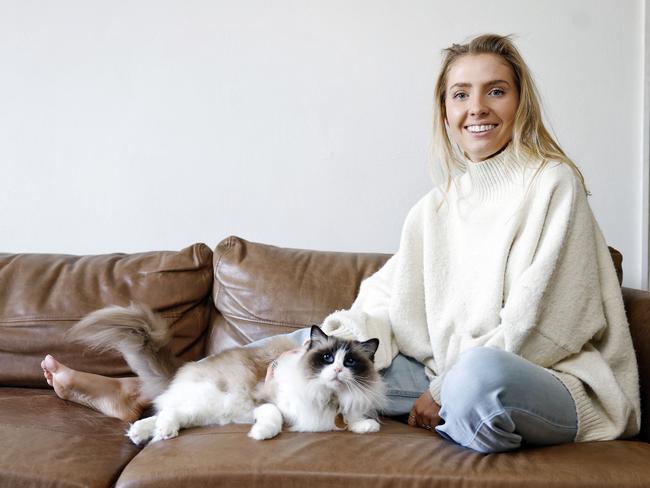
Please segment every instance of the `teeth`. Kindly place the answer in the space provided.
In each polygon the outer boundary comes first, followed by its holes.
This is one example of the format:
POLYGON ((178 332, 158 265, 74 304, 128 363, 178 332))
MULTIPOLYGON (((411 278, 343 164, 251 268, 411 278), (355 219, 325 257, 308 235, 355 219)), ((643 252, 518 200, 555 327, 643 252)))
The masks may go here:
POLYGON ((467 130, 473 133, 475 133, 484 132, 492 129, 496 127, 496 125, 495 124, 491 124, 489 125, 473 125, 467 126, 467 130))

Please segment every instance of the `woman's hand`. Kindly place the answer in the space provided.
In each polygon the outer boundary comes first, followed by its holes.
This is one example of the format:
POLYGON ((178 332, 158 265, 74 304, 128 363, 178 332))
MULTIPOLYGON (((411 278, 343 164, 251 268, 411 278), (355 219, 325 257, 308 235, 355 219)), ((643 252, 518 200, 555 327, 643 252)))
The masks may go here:
POLYGON ((429 391, 426 391, 416 400, 409 415, 408 422, 409 426, 419 427, 431 430, 440 423, 439 411, 440 407, 433 399, 429 391))

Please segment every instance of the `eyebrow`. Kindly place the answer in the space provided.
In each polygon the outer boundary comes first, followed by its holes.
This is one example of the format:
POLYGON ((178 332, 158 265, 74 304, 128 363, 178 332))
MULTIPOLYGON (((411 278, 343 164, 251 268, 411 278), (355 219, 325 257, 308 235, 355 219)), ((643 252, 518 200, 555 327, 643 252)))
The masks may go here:
MULTIPOLYGON (((462 82, 460 83, 456 83, 450 87, 449 88, 450 90, 454 88, 455 87, 463 88, 467 88, 472 86, 471 83, 462 82)), ((493 80, 486 83, 484 84, 487 85, 493 85, 501 83, 503 83, 509 86, 511 86, 509 82, 505 80, 493 80)))

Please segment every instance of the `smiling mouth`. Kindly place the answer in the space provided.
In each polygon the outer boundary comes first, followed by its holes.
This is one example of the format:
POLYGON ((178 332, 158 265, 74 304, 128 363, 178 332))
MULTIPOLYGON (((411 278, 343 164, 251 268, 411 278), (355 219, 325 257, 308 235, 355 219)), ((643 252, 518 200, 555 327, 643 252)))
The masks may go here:
POLYGON ((470 125, 463 127, 469 132, 475 134, 480 134, 488 132, 497 127, 497 124, 484 124, 480 125, 476 124, 477 125, 470 125))

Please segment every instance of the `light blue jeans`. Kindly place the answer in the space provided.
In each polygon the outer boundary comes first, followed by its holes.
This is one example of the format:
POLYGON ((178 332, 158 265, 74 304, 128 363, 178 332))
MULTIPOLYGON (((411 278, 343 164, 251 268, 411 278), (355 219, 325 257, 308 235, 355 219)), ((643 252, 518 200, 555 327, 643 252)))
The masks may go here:
MULTIPOLYGON (((514 354, 493 348, 477 347, 463 352, 456 363, 445 376, 441 387, 440 410, 441 423, 435 430, 442 436, 463 446, 483 453, 502 452, 516 449, 524 445, 540 446, 573 442, 577 432, 577 417, 575 404, 569 392, 560 380, 546 370, 514 354)), ((388 386, 389 406, 383 413, 387 415, 398 415, 408 413, 413 403, 422 392, 428 389, 429 381, 424 373, 423 366, 412 359, 399 354, 390 366, 382 372, 388 386)))
MULTIPOLYGON (((446 374, 441 387, 440 410, 441 424, 434 429, 443 437, 458 444, 482 453, 504 452, 516 449, 524 445, 549 445, 573 442, 577 432, 577 415, 574 401, 563 383, 548 371, 514 354, 493 348, 477 347, 463 352, 456 363, 446 374)), ((387 385, 388 403, 382 414, 392 416, 409 414, 416 399, 429 388, 429 381, 421 364, 406 356, 398 354, 390 366, 381 372, 387 385)), ((300 329, 286 336, 301 344, 309 337, 309 329, 300 329)))

